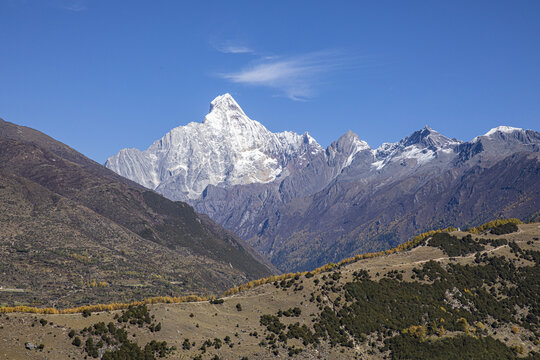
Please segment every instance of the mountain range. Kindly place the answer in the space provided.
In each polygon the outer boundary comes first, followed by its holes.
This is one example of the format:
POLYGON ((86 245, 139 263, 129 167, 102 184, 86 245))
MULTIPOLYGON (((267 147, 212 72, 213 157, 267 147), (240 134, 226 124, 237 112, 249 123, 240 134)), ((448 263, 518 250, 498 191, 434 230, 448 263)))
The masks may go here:
POLYGON ((234 234, 212 221, 208 216, 196 213, 187 203, 175 202, 118 175, 67 146, 38 131, 0 120, 0 254, 0 303, 63 307, 81 304, 127 300, 131 301, 161 295, 211 294, 250 280, 275 273, 276 269, 234 234))
POLYGON ((473 226, 497 217, 518 217, 524 219, 537 219, 540 200, 540 133, 502 125, 468 142, 446 137, 428 126, 395 143, 385 143, 374 150, 350 130, 324 150, 307 132, 301 135, 292 132, 272 133, 257 121, 250 119, 230 95, 226 94, 214 99, 202 123, 193 123, 175 128, 145 150, 125 149, 108 159, 105 166, 119 174, 174 200, 186 201, 251 244, 282 271, 306 270, 359 253, 386 249, 419 232, 433 228, 451 226, 473 226))

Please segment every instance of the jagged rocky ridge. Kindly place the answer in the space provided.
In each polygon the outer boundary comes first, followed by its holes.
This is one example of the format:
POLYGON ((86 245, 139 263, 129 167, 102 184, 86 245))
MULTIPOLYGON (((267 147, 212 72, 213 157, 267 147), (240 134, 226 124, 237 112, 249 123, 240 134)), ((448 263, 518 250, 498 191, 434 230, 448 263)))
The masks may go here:
POLYGON ((384 249, 417 232, 434 227, 452 225, 474 225, 498 216, 528 217, 536 212, 540 198, 538 153, 540 148, 540 134, 536 131, 500 126, 468 142, 448 138, 427 126, 396 143, 386 143, 374 150, 350 130, 325 150, 308 134, 281 133, 273 134, 256 121, 249 119, 229 94, 215 98, 203 123, 192 123, 174 129, 143 152, 135 149, 124 150, 107 161, 106 166, 123 176, 154 189, 172 199, 185 199, 199 211, 205 213, 252 244, 282 270, 307 269, 360 252, 384 249))

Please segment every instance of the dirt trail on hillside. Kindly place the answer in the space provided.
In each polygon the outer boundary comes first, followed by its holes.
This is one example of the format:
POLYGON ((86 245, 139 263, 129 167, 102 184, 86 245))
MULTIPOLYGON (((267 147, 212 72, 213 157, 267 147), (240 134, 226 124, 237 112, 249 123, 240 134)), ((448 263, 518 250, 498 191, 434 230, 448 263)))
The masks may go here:
MULTIPOLYGON (((447 256, 448 257, 442 257, 433 259, 421 260, 410 263, 412 264, 418 264, 425 263, 431 261, 449 260, 450 258, 459 259, 463 259, 470 258, 476 256, 476 252, 466 256, 455 257, 451 257, 447 256)), ((480 252, 481 255, 493 252, 498 250, 504 247, 508 247, 508 245, 502 245, 497 247, 490 250, 485 250, 480 252)), ((398 265, 394 265, 392 266, 396 266, 398 265)), ((404 264, 399 264, 402 265, 404 264)))

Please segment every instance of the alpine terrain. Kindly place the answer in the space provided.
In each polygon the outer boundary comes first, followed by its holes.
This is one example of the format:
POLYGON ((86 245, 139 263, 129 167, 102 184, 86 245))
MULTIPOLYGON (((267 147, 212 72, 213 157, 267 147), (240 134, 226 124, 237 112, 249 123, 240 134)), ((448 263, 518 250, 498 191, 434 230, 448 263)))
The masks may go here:
POLYGON ((301 135, 292 132, 272 133, 256 121, 249 118, 228 93, 212 100, 209 114, 201 122, 175 128, 144 151, 125 149, 108 159, 105 166, 123 176, 156 191, 173 200, 184 200, 243 238, 284 271, 306 270, 362 252, 383 250, 397 245, 400 239, 410 237, 420 231, 452 225, 473 226, 498 217, 517 217, 523 219, 538 219, 538 204, 540 200, 540 132, 504 126, 497 127, 467 142, 448 138, 428 126, 395 143, 385 143, 374 150, 350 130, 324 150, 307 132, 301 135))

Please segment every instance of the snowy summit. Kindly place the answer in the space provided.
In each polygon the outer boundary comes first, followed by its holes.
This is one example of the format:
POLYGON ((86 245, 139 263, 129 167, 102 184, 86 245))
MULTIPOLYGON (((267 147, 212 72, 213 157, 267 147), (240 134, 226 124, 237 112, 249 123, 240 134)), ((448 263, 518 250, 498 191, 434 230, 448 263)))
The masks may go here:
POLYGON ((196 199, 208 185, 241 185, 253 183, 266 183, 275 180, 280 174, 290 159, 297 157, 308 151, 322 151, 320 145, 307 133, 300 135, 293 132, 272 133, 258 122, 249 118, 229 93, 215 98, 211 103, 209 112, 201 123, 194 122, 173 129, 163 137, 155 142, 145 151, 134 149, 123 149, 116 155, 109 158, 104 165, 121 175, 176 200, 196 199))

